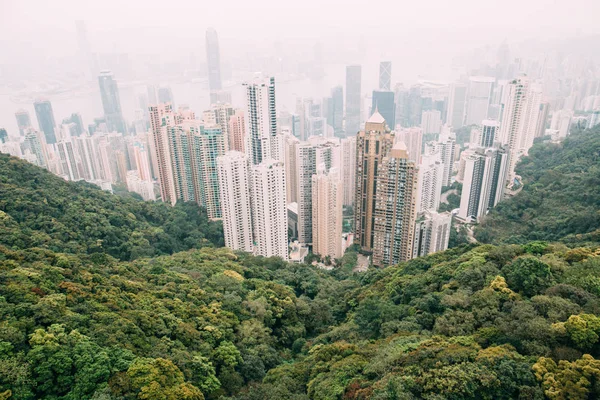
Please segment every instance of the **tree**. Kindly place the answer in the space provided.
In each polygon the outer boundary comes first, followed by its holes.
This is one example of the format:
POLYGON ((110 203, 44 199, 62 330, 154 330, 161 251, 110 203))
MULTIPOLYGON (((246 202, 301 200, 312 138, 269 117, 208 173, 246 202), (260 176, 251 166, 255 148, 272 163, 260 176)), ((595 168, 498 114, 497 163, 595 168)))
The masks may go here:
POLYGON ((532 296, 539 293, 552 285, 553 279, 550 266, 534 257, 527 256, 519 258, 502 269, 502 273, 506 278, 509 287, 528 296, 532 296))

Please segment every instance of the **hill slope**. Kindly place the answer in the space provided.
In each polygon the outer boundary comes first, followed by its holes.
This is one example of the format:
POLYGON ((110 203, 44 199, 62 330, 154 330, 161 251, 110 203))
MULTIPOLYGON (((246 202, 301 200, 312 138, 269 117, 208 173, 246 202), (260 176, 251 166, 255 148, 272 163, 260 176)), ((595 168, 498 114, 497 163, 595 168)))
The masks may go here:
POLYGON ((547 143, 536 144, 531 150, 529 157, 525 157, 518 165, 517 172, 523 178, 524 188, 518 195, 499 204, 482 222, 475 230, 475 237, 482 243, 524 243, 531 240, 561 241, 573 245, 600 242, 600 126, 596 128, 571 135, 559 144, 547 143))
POLYGON ((146 202, 115 196, 83 181, 75 183, 67 182, 43 169, 16 158, 0 153, 0 244, 17 249, 44 247, 58 252, 84 253, 105 252, 124 261, 143 256, 153 256, 212 245, 223 246, 221 223, 209 222, 205 211, 192 202, 171 207, 162 203, 146 202))

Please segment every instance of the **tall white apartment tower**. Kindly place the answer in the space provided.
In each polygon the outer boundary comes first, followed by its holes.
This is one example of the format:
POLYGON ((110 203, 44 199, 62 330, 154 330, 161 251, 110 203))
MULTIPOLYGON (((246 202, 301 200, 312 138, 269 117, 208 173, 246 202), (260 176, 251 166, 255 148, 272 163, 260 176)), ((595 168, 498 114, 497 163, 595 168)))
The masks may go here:
POLYGON ((423 156, 418 172, 418 186, 419 190, 418 195, 418 212, 428 211, 437 211, 440 201, 443 179, 444 167, 438 154, 423 156))
POLYGON ((503 144, 508 146, 508 164, 507 183, 511 185, 515 177, 515 168, 517 163, 522 155, 526 155, 533 143, 534 136, 537 131, 539 118, 540 106, 542 96, 540 87, 537 85, 532 85, 528 78, 523 76, 508 83, 504 91, 502 120, 500 132, 500 139, 503 144))
POLYGON ((263 160, 272 159, 282 155, 272 154, 273 147, 277 147, 276 139, 277 133, 277 126, 275 92, 275 81, 272 76, 269 80, 263 80, 250 83, 244 83, 246 91, 246 142, 247 140, 246 152, 250 158, 251 164, 256 165, 260 164, 263 160))
POLYGON ((312 193, 312 178, 316 173, 318 167, 322 165, 325 172, 329 171, 333 165, 335 156, 334 147, 334 143, 312 141, 298 144, 297 149, 297 191, 298 213, 298 239, 300 243, 307 244, 312 244, 312 235, 313 231, 312 226, 313 219, 312 214, 313 207, 312 202, 313 198, 312 193))
POLYGON ((426 211, 419 214, 415 226, 415 235, 413 251, 413 257, 425 256, 429 254, 445 250, 448 248, 452 219, 452 215, 448 212, 444 213, 440 213, 433 211, 426 211))
POLYGON ((220 190, 220 198, 225 244, 228 248, 252 253, 254 249, 253 242, 251 196, 250 166, 248 156, 238 151, 230 151, 217 158, 219 186, 220 190))
POLYGON ((313 252, 324 257, 328 256, 333 259, 342 257, 342 231, 343 209, 343 195, 342 184, 337 168, 332 168, 327 174, 323 165, 318 168, 317 173, 312 178, 312 184, 313 188, 312 193, 312 206, 313 252))
POLYGON ((277 256, 288 260, 288 232, 286 198, 286 190, 285 167, 283 162, 270 159, 266 159, 260 164, 251 167, 252 195, 252 214, 255 248, 255 253, 266 257, 277 256))

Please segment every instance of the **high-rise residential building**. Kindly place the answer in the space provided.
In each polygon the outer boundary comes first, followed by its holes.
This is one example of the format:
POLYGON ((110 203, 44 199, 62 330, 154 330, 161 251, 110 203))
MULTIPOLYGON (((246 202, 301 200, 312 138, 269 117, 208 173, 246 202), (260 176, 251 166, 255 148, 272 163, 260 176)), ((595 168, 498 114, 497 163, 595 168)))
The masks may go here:
MULTIPOLYGON (((536 132, 533 138, 543 137, 545 134, 546 126, 549 114, 550 105, 547 101, 540 104, 540 109, 537 126, 536 132)), ((591 127, 593 126, 588 126, 591 127)))
POLYGON ((169 86, 160 86, 157 91, 158 101, 160 103, 170 103, 174 109, 175 107, 174 98, 172 90, 169 86))
POLYGON ((173 178, 171 155, 169 147, 169 138, 167 130, 168 128, 176 125, 176 117, 170 104, 160 104, 156 105, 151 105, 149 109, 151 129, 151 139, 156 157, 156 165, 155 172, 157 175, 161 192, 161 200, 166 203, 176 204, 177 200, 173 178))
POLYGON ((334 161, 335 152, 333 143, 314 140, 310 142, 302 142, 298 144, 296 148, 297 152, 296 158, 297 178, 298 226, 298 241, 303 244, 312 245, 312 235, 313 231, 312 224, 313 221, 312 214, 313 207, 312 178, 316 173, 318 167, 322 167, 326 173, 329 171, 334 161))
POLYGON ((447 124, 454 129, 460 129, 464 124, 467 95, 467 85, 463 83, 455 83, 450 86, 448 102, 447 117, 447 124))
POLYGON ((343 197, 342 183, 337 169, 332 167, 327 174, 324 164, 317 168, 317 173, 312 176, 312 227, 313 253, 333 259, 342 258, 342 248, 343 197))
POLYGON ((372 97, 372 101, 371 114, 377 111, 383 116, 387 124, 390 129, 394 129, 396 124, 395 120, 396 106, 394 100, 394 92, 388 91, 373 91, 372 97))
POLYGON ((20 135, 24 137, 25 131, 26 129, 31 128, 31 121, 29 113, 25 110, 23 109, 19 109, 15 114, 20 135))
POLYGON ((506 176, 508 185, 512 185, 515 178, 515 167, 521 156, 526 155, 533 144, 533 140, 537 132, 542 95, 540 86, 536 84, 532 84, 527 77, 523 76, 508 83, 504 91, 502 119, 499 138, 501 143, 508 146, 508 172, 506 176))
POLYGON ((478 145, 485 148, 493 147, 494 143, 498 141, 499 131, 499 125, 497 121, 491 120, 483 120, 481 127, 481 134, 480 141, 478 145))
POLYGON ((275 80, 272 76, 268 81, 258 81, 251 83, 244 83, 246 91, 246 139, 247 143, 246 152, 250 157, 250 160, 253 165, 259 165, 263 160, 270 159, 281 159, 281 154, 272 154, 277 151, 277 122, 275 92, 275 80))
MULTIPOLYGON (((391 83, 392 65, 391 61, 381 61, 379 69, 379 89, 383 91, 391 91, 391 83)), ((396 125, 388 125, 393 129, 396 125)))
POLYGON ((448 247, 450 235, 452 219, 452 214, 448 212, 440 213, 433 211, 426 211, 418 214, 415 226, 415 230, 413 252, 413 258, 424 256, 437 252, 446 250, 448 247))
POLYGON ((219 125, 224 136, 226 137, 228 149, 229 149, 229 142, 231 135, 229 131, 229 122, 231 117, 235 114, 237 110, 233 108, 230 104, 222 103, 212 104, 210 109, 203 113, 203 119, 206 124, 214 124, 219 125))
POLYGON ((244 111, 240 109, 236 109, 234 114, 229 117, 228 138, 228 146, 229 150, 239 151, 240 152, 245 153, 246 134, 246 127, 245 116, 244 111))
POLYGON ((188 120, 174 126, 168 127, 169 145, 176 196, 177 200, 194 201, 206 208, 209 218, 221 218, 221 211, 219 200, 219 190, 217 172, 217 158, 225 153, 225 138, 218 125, 205 125, 199 121, 188 120))
POLYGON ((429 110, 427 111, 423 111, 421 121, 421 127, 423 134, 428 135, 433 135, 431 134, 437 135, 441 132, 442 124, 441 113, 437 110, 429 110))
POLYGON ((381 114, 377 112, 366 121, 364 130, 358 133, 356 137, 356 171, 354 208, 355 228, 355 241, 363 251, 373 252, 374 240, 375 206, 379 175, 379 169, 383 163, 383 159, 390 151, 394 144, 394 135, 386 125, 385 120, 381 114))
POLYGON ((222 88, 221 74, 220 53, 218 37, 217 33, 212 27, 206 30, 206 50, 208 71, 209 89, 211 93, 220 91, 222 88))
POLYGON ((125 122, 123 118, 118 87, 117 83, 112 72, 107 70, 100 72, 98 79, 104 113, 108 130, 112 132, 119 132, 125 134, 127 130, 125 122))
MULTIPOLYGON (((283 134, 285 144, 284 145, 284 160, 286 171, 287 186, 286 187, 286 200, 287 204, 298 202, 298 184, 297 151, 300 141, 290 133, 283 134)), ((296 215, 297 213, 297 203, 296 205, 296 215)))
POLYGON ((396 144, 382 159, 381 164, 377 165, 377 176, 373 230, 373 264, 380 266, 393 265, 411 259, 413 251, 414 229, 416 219, 417 207, 416 201, 417 195, 417 172, 414 162, 409 160, 406 148, 402 142, 396 144))
POLYGON ((61 164, 63 174, 68 180, 73 181, 81 180, 77 166, 77 162, 73 145, 72 141, 64 141, 60 140, 56 145, 61 164))
POLYGON ((419 165, 421 160, 423 143, 423 132, 421 128, 417 127, 413 127, 411 128, 400 128, 396 133, 395 138, 396 142, 402 142, 406 145, 409 157, 410 160, 414 161, 416 165, 419 165))
POLYGON ((353 206, 355 197, 356 171, 356 136, 351 136, 341 140, 341 175, 343 191, 343 206, 353 206))
POLYGON ((360 130, 361 102, 361 88, 362 70, 360 65, 351 65, 346 67, 346 115, 345 130, 346 136, 353 136, 360 130))
POLYGON ((56 137, 56 125, 53 112, 52 106, 49 100, 36 100, 34 103, 34 107, 36 114, 40 131, 44 132, 45 139, 47 144, 54 144, 57 142, 56 137))
POLYGON ((488 112, 495 80, 493 77, 487 77, 478 76, 474 77, 470 77, 468 86, 465 117, 465 125, 479 125, 484 120, 488 118, 488 112))
POLYGON ((40 167, 47 167, 47 155, 45 149, 45 139, 42 133, 32 128, 26 128, 24 131, 24 145, 34 156, 35 164, 40 167))
POLYGON ((450 186, 452 183, 452 176, 454 168, 456 149, 456 142, 454 134, 445 131, 440 135, 440 139, 437 141, 427 143, 425 154, 429 155, 434 154, 438 154, 443 166, 442 186, 450 186))
POLYGON ((255 249, 255 253, 266 257, 277 256, 288 260, 288 228, 287 219, 285 167, 283 162, 267 159, 260 164, 251 166, 252 198, 252 215, 255 249))
POLYGON ((238 250, 248 252, 254 252, 253 239, 251 197, 250 164, 248 156, 238 151, 230 151, 217 159, 223 227, 225 241, 225 245, 234 250, 238 250))
POLYGON ((485 149, 481 148, 476 150, 466 158, 462 193, 459 211, 457 215, 460 219, 467 221, 477 221, 499 202, 503 199, 505 176, 507 172, 507 153, 505 148, 493 148, 485 149))
POLYGON ((442 188, 442 181, 444 168, 438 153, 433 155, 425 155, 422 159, 418 169, 418 212, 431 211, 435 211, 439 208, 442 188))

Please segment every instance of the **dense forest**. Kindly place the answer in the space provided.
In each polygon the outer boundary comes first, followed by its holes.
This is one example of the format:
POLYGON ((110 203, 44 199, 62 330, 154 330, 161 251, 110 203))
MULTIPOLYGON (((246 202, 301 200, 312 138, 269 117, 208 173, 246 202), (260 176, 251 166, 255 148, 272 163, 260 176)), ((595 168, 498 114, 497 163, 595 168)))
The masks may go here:
POLYGON ((535 144, 531 149, 528 157, 524 157, 515 170, 522 178, 524 185, 522 191, 512 198, 500 203, 474 231, 476 239, 485 243, 525 243, 532 240, 561 241, 572 246, 600 242, 600 126, 590 130, 574 133, 559 143, 546 142, 535 144))
MULTIPOLYGON (((331 271, 231 251, 221 247, 222 236, 219 224, 209 223, 203 210, 190 203, 174 207, 111 195, 86 183, 69 183, 14 158, 0 157, 0 400, 51 399, 245 400, 398 399, 458 400, 463 399, 600 399, 600 250, 594 226, 552 236, 551 219, 536 211, 532 198, 550 185, 536 158, 554 159, 555 174, 574 174, 553 188, 555 201, 580 194, 562 194, 561 190, 587 190, 589 200, 598 195, 583 183, 592 184, 593 156, 594 133, 581 133, 561 145, 537 144, 519 169, 527 184, 511 203, 527 200, 528 223, 513 244, 500 228, 481 226, 497 244, 464 245, 388 268, 360 273, 351 272, 357 255, 349 251, 342 259, 342 266, 331 271), (532 242, 535 227, 544 228, 532 242)), ((589 203, 574 198, 572 207, 582 214, 589 203)), ((590 203, 589 211, 598 215, 598 203, 590 203)), ((570 211, 566 201, 561 214, 570 211)))
POLYGON ((19 159, 0 153, 0 244, 10 248, 42 247, 53 251, 73 253, 106 253, 121 260, 131 260, 141 257, 148 257, 208 246, 223 246, 222 228, 219 222, 209 221, 205 210, 192 203, 179 204, 174 208, 159 202, 146 202, 112 195, 86 182, 67 182, 45 170, 19 159))

